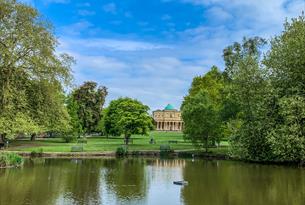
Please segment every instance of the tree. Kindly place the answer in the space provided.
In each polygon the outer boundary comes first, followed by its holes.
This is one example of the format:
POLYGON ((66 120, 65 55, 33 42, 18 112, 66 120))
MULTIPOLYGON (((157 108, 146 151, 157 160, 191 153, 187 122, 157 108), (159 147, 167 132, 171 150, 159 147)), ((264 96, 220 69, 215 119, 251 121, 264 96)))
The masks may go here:
POLYGON ((268 108, 273 110, 272 114, 270 117, 269 121, 274 122, 268 131, 268 139, 271 146, 272 153, 275 155, 276 160, 283 161, 305 161, 305 17, 304 14, 284 24, 284 32, 280 35, 271 40, 271 48, 266 57, 264 63, 271 74, 270 80, 272 88, 272 104, 267 104, 268 108))
POLYGON ((55 52, 57 41, 53 34, 53 30, 51 24, 43 19, 39 14, 37 10, 31 7, 13 0, 1 0, 0 3, 0 124, 0 136, 8 138, 13 138, 19 133, 29 133, 33 134, 44 131, 58 129, 58 127, 64 127, 67 123, 67 113, 63 104, 63 86, 68 86, 72 78, 70 70, 71 65, 74 61, 70 56, 63 54, 58 56, 55 52))
POLYGON ((233 78, 236 73, 239 70, 238 65, 241 60, 246 58, 250 56, 256 59, 258 61, 261 53, 260 49, 265 46, 267 42, 265 39, 258 37, 254 37, 252 38, 244 38, 242 43, 240 43, 236 42, 231 45, 227 47, 223 50, 223 58, 225 62, 225 66, 224 75, 228 79, 229 79, 233 78))
POLYGON ((236 115, 237 119, 232 119, 229 123, 230 129, 235 131, 231 135, 231 150, 234 157, 238 157, 250 160, 260 161, 273 159, 272 153, 270 151, 270 145, 267 139, 267 129, 269 125, 267 118, 268 111, 264 105, 268 98, 268 90, 270 89, 270 85, 268 81, 268 71, 263 67, 261 67, 260 60, 261 61, 259 48, 265 44, 265 40, 257 37, 248 39, 245 38, 242 44, 235 43, 224 50, 224 59, 226 63, 226 67, 225 72, 228 78, 228 83, 226 84, 229 88, 229 95, 231 95, 233 100, 238 106, 238 114, 236 115), (234 48, 235 52, 227 52, 234 48), (235 125, 238 129, 231 127, 235 125))
POLYGON ((143 105, 140 101, 129 98, 119 98, 119 99, 111 101, 109 105, 105 114, 104 124, 105 128, 105 132, 110 135, 118 136, 124 134, 125 142, 127 145, 132 134, 138 134, 147 135, 149 130, 152 126, 152 122, 151 118, 148 113, 149 107, 145 105, 143 105))
MULTIPOLYGON (((198 93, 203 92, 204 92, 207 97, 209 100, 214 106, 214 111, 216 112, 217 111, 218 118, 224 116, 224 117, 221 122, 218 119, 217 123, 219 123, 217 127, 222 129, 226 123, 227 119, 224 118, 230 118, 226 115, 230 115, 227 112, 225 117, 225 115, 221 113, 223 106, 224 108, 223 102, 224 104, 224 97, 225 80, 223 75, 216 66, 213 66, 209 72, 202 76, 198 76, 194 78, 190 90, 189 88, 189 93, 184 99, 182 106, 182 109, 185 103, 188 103, 189 98, 195 97, 198 93)), ((219 131, 217 136, 213 136, 213 139, 215 143, 215 140, 219 142, 220 138, 224 136, 224 131, 217 130, 219 131)), ((201 124, 198 124, 198 126, 204 126, 206 125, 201 124)), ((187 120, 191 120, 189 119, 184 119, 187 120)), ((184 110, 183 108, 182 111, 184 110)))
POLYGON ((79 107, 78 103, 71 97, 73 96, 68 96, 67 99, 67 107, 70 118, 70 122, 72 134, 76 134, 79 138, 83 132, 83 130, 81 122, 78 115, 79 107))
POLYGON ((220 123, 219 112, 216 105, 212 99, 206 91, 202 90, 193 96, 191 95, 183 102, 182 109, 182 116, 184 123, 184 127, 183 131, 187 139, 189 139, 197 146, 201 147, 205 147, 205 151, 208 152, 208 148, 212 141, 213 143, 217 137, 220 133, 220 123))
POLYGON ((226 62, 226 72, 230 83, 231 89, 230 93, 234 96, 234 100, 238 103, 240 110, 237 116, 238 120, 234 121, 238 129, 233 129, 231 140, 232 152, 234 156, 249 160, 262 161, 304 161, 305 151, 305 131, 304 127, 305 123, 305 87, 304 82, 305 58, 305 19, 303 15, 296 19, 293 19, 291 23, 286 22, 284 32, 280 35, 271 40, 271 48, 267 53, 266 57, 262 60, 260 56, 259 48, 263 45, 264 41, 260 40, 251 41, 254 45, 249 49, 243 45, 252 45, 244 41, 242 45, 236 43, 224 51, 224 58, 226 62), (230 52, 234 46, 236 52, 230 52))
POLYGON ((107 96, 108 92, 107 93, 107 88, 103 86, 98 87, 96 82, 95 82, 90 81, 86 82, 78 88, 73 91, 72 94, 73 100, 77 102, 78 106, 78 117, 81 123, 81 125, 84 131, 89 133, 97 131, 98 124, 101 119, 102 115, 102 111, 106 96, 107 96))

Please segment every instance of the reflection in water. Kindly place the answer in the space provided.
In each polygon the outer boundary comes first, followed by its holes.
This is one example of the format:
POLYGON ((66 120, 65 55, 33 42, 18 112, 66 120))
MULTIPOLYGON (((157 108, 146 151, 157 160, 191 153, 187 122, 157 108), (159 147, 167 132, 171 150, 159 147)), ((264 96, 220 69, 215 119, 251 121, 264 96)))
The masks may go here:
POLYGON ((101 204, 105 205, 130 204, 173 205, 177 204, 196 205, 241 205, 245 204, 254 205, 266 204, 271 205, 293 204, 300 205, 305 201, 305 169, 277 166, 271 166, 225 161, 209 161, 197 160, 193 162, 189 160, 133 159, 36 159, 34 160, 27 160, 25 166, 20 169, 14 169, 0 170, 0 205, 72 205, 96 205, 101 204), (184 187, 173 185, 174 180, 187 180, 190 184, 184 187))
POLYGON ((182 191, 185 205, 199 204, 228 205, 240 205, 244 204, 251 205, 273 205, 304 204, 305 200, 305 171, 301 169, 279 166, 249 164, 245 164, 240 162, 218 161, 197 161, 194 163, 188 161, 183 173, 184 176, 184 180, 190 181, 189 186, 184 187, 182 191))
POLYGON ((114 197, 119 199, 116 203, 122 203, 126 204, 131 199, 135 202, 142 204, 141 201, 145 196, 147 187, 146 185, 145 172, 144 174, 145 160, 121 159, 109 159, 104 161, 104 166, 106 170, 103 177, 105 181, 106 191, 115 193, 116 197, 114 197))

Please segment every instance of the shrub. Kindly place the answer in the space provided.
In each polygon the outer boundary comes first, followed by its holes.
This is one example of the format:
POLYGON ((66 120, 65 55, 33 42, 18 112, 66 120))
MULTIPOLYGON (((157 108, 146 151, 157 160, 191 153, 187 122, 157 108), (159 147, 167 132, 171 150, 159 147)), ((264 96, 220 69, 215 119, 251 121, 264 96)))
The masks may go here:
POLYGON ((191 152, 185 152, 187 151, 183 152, 178 152, 178 157, 183 158, 192 158, 196 155, 195 154, 191 152))
POLYGON ((133 152, 132 150, 132 155, 135 156, 139 156, 140 154, 140 152, 135 150, 133 152))
POLYGON ((63 135, 63 140, 67 143, 69 143, 75 141, 77 137, 78 136, 73 133, 66 133, 64 134, 63 135))
POLYGON ((71 148, 71 152, 83 152, 83 146, 72 146, 71 148))
POLYGON ((80 137, 77 141, 77 143, 87 144, 87 138, 83 137, 81 139, 80 137))
POLYGON ((42 157, 43 153, 43 149, 41 147, 38 151, 34 150, 30 153, 31 157, 42 157))
POLYGON ((19 155, 15 153, 4 153, 0 154, 0 167, 10 167, 12 166, 17 167, 23 164, 23 158, 19 155))
POLYGON ((119 156, 126 156, 128 154, 128 150, 126 146, 120 146, 122 147, 118 147, 116 151, 116 155, 119 156))
POLYGON ((174 151, 169 147, 171 146, 167 144, 163 144, 161 145, 160 146, 160 155, 163 156, 167 156, 174 151))

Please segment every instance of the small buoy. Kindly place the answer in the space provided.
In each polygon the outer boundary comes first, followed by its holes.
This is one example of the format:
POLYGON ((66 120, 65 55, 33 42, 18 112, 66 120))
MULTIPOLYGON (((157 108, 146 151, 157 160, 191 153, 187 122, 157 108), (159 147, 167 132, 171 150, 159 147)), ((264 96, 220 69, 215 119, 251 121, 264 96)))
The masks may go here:
POLYGON ((178 185, 188 185, 188 182, 186 181, 174 181, 173 184, 178 185))

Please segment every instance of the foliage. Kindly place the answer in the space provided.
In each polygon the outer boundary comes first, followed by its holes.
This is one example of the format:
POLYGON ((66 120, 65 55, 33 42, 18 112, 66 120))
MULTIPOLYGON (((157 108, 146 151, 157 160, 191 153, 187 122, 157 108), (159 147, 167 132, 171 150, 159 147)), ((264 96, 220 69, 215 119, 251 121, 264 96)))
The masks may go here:
POLYGON ((125 146, 121 146, 117 148, 116 151, 116 155, 122 157, 122 156, 126 156, 128 153, 128 148, 125 146))
POLYGON ((76 140, 77 136, 72 132, 66 132, 68 133, 63 133, 63 138, 64 142, 68 143, 73 142, 76 140))
POLYGON ((129 139, 132 134, 138 134, 147 135, 152 125, 152 120, 148 113, 149 107, 145 105, 143 105, 140 101, 129 98, 119 98, 119 99, 111 101, 109 105, 105 114, 104 122, 105 130, 106 134, 117 136, 124 134, 126 145, 129 139))
POLYGON ((43 150, 41 147, 40 149, 31 151, 30 156, 33 157, 42 157, 43 155, 43 150))
POLYGON ((20 156, 14 153, 0 153, 0 167, 9 167, 13 166, 16 167, 22 165, 23 161, 23 158, 20 156))
POLYGON ((182 114, 185 124, 184 132, 187 138, 192 140, 194 144, 200 145, 205 144, 207 149, 209 139, 206 137, 210 131, 214 132, 212 136, 230 137, 231 155, 238 158, 255 161, 294 161, 301 162, 305 160, 305 80, 305 18, 304 15, 285 23, 284 32, 271 40, 271 47, 263 58, 261 50, 266 45, 267 41, 259 37, 249 38, 244 38, 242 43, 236 42, 224 49, 223 55, 225 63, 225 69, 222 74, 214 68, 203 76, 195 77, 188 95, 184 99, 182 107, 182 114))
POLYGON ((291 23, 286 22, 284 32, 280 35, 271 40, 271 47, 266 56, 262 61, 259 55, 259 48, 263 45, 263 40, 251 41, 256 43, 251 47, 253 51, 236 43, 234 44, 243 55, 241 56, 235 53, 231 54, 225 59, 235 59, 226 62, 227 68, 226 72, 230 78, 231 93, 234 97, 235 101, 239 103, 240 111, 235 121, 236 127, 231 134, 232 155, 248 160, 263 161, 304 161, 305 157, 305 134, 304 130, 305 96, 304 76, 305 64, 305 21, 303 15, 296 19, 293 19, 291 23))
POLYGON ((193 96, 188 96, 184 101, 182 107, 182 117, 184 121, 184 128, 183 132, 186 138, 192 141, 192 143, 200 148, 204 147, 207 153, 210 142, 215 142, 220 135, 221 122, 218 109, 214 102, 206 91, 202 90, 193 96))
POLYGON ((79 108, 79 104, 71 97, 73 96, 68 96, 67 99, 67 103, 66 101, 68 112, 70 117, 70 121, 71 131, 73 133, 79 137, 80 137, 83 132, 83 130, 82 126, 81 121, 78 115, 79 108))
POLYGON ((161 144, 160 147, 160 156, 165 157, 171 154, 173 151, 170 146, 171 145, 165 144, 161 144))
POLYGON ((260 67, 259 61, 260 59, 259 53, 255 47, 261 46, 260 42, 265 42, 262 40, 257 40, 245 39, 242 45, 253 44, 252 48, 254 51, 250 50, 245 46, 236 46, 239 44, 235 42, 235 46, 239 47, 240 51, 243 55, 236 54, 232 54, 231 58, 237 59, 234 65, 232 65, 227 69, 230 79, 230 89, 229 93, 231 94, 234 101, 238 103, 239 111, 237 116, 239 120, 239 128, 235 134, 231 139, 232 147, 232 154, 235 156, 251 160, 271 160, 273 159, 269 144, 266 135, 267 125, 265 122, 267 113, 263 105, 268 97, 267 92, 269 88, 268 82, 266 79, 266 70, 260 67), (253 43, 254 42, 258 42, 258 44, 254 44, 253 43), (247 43, 248 40, 252 43, 247 43), (237 55, 237 57, 233 56, 237 55))
POLYGON ((269 119, 272 123, 268 133, 268 137, 272 152, 275 156, 275 159, 281 161, 305 161, 305 86, 304 82, 305 76, 305 16, 303 15, 292 20, 292 22, 286 22, 284 26, 284 32, 280 35, 271 40, 271 48, 266 57, 264 63, 271 74, 270 79, 272 90, 272 104, 267 104, 267 109, 274 109, 269 119))
POLYGON ((72 99, 69 103, 75 103, 74 105, 70 105, 70 107, 75 107, 72 109, 77 109, 78 120, 76 120, 75 113, 71 113, 74 117, 74 125, 76 122, 76 129, 80 130, 80 126, 83 131, 89 133, 97 131, 99 122, 102 117, 102 110, 106 97, 108 93, 106 87, 102 86, 98 86, 96 82, 88 81, 72 92, 72 99))
POLYGON ((58 55, 55 53, 57 42, 51 24, 42 18, 39 14, 37 10, 29 6, 18 2, 14 0, 1 0, 0 3, 0 99, 0 135, 9 138, 14 138, 19 133, 31 134, 41 132, 60 130, 67 128, 68 116, 63 103, 63 86, 69 85, 71 78, 70 67, 74 60, 66 54, 58 55))

